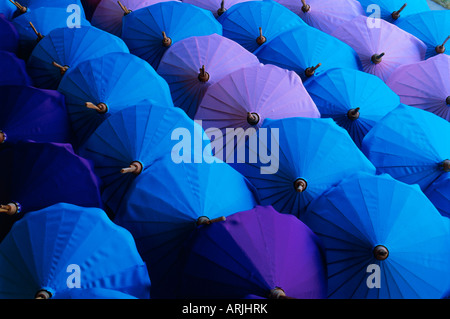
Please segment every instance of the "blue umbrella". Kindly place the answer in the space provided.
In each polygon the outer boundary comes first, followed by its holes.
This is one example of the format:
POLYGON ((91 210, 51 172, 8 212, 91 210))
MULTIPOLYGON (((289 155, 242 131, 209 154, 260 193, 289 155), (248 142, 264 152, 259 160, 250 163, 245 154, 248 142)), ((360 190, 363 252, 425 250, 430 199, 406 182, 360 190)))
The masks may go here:
POLYGON ((403 20, 403 18, 413 14, 426 12, 431 10, 427 2, 428 1, 418 0, 357 0, 360 2, 368 16, 375 18, 380 18, 385 20, 391 23, 397 23, 403 20))
MULTIPOLYGON (((191 120, 181 109, 144 102, 119 111, 108 118, 95 130, 79 151, 82 156, 93 161, 96 174, 103 180, 102 193, 103 201, 113 212, 117 211, 130 185, 136 177, 150 167, 154 161, 172 152, 178 141, 172 134, 178 130, 183 130, 184 133, 189 132, 191 138, 189 142, 194 150, 194 145, 199 138, 201 142, 200 146, 202 151, 209 147, 209 139, 203 139, 203 131, 200 125, 191 120)), ((194 161, 195 154, 191 154, 189 160, 194 161)))
POLYGON ((19 44, 19 36, 18 32, 12 22, 8 20, 4 14, 0 12, 0 37, 2 40, 0 43, 0 51, 7 51, 17 53, 18 48, 19 44))
POLYGON ((450 174, 444 174, 431 183, 424 191, 424 193, 428 198, 435 206, 442 215, 450 218, 450 174))
POLYGON ((0 85, 21 85, 28 86, 32 85, 32 80, 27 71, 25 62, 16 55, 15 53, 3 50, 0 50, 0 85))
POLYGON ((450 132, 450 123, 444 119, 430 112, 402 104, 379 121, 366 136, 363 141, 362 150, 377 169, 377 173, 386 173, 399 180, 408 184, 418 184, 423 191, 435 180, 441 176, 450 174, 450 141, 446 137, 450 132))
MULTIPOLYGON (((245 150, 248 157, 239 163, 235 160, 231 165, 248 178, 257 190, 262 205, 271 205, 281 213, 292 214, 300 218, 311 201, 346 177, 360 171, 375 174, 375 168, 357 147, 350 137, 347 131, 339 126, 331 118, 304 118, 298 117, 275 120, 266 119, 264 123, 255 134, 248 139, 245 145, 245 150)), ((234 155, 239 157, 239 151, 234 155)))
POLYGON ((126 293, 117 290, 102 288, 87 288, 83 289, 67 289, 63 291, 58 292, 52 299, 85 299, 83 300, 90 299, 88 300, 97 299, 107 300, 116 299, 121 299, 119 300, 128 299, 138 299, 138 298, 126 293))
POLYGON ((146 171, 139 175, 130 187, 121 207, 113 221, 129 230, 135 239, 139 251, 143 259, 147 263, 152 283, 152 298, 174 298, 176 289, 179 279, 179 259, 183 244, 198 225, 222 220, 231 214, 240 211, 252 209, 259 202, 252 187, 244 177, 224 162, 216 161, 209 163, 213 157, 209 155, 204 157, 202 162, 177 162, 168 154, 148 167, 146 171))
POLYGON ((29 213, 16 223, 0 245, 0 271, 2 275, 0 282, 2 289, 0 293, 1 298, 9 299, 58 298, 59 292, 63 296, 68 294, 70 289, 90 290, 100 288, 113 290, 138 298, 149 299, 150 281, 146 267, 138 253, 133 238, 129 232, 113 223, 100 208, 86 208, 64 203, 60 203, 47 208, 29 213))
POLYGON ((222 24, 224 36, 235 41, 251 52, 253 52, 258 48, 269 40, 275 37, 284 31, 307 24, 302 19, 290 10, 282 5, 274 1, 249 1, 238 3, 234 5, 224 13, 218 17, 218 21, 222 24))
POLYGON ((71 129, 64 98, 62 94, 56 91, 50 90, 44 90, 29 86, 17 85, 4 85, 0 87, 1 104, 0 111, 0 143, 13 143, 20 140, 31 140, 43 142, 48 142, 67 143, 71 142, 71 129))
POLYGON ((131 54, 122 52, 107 53, 100 57, 79 63, 76 67, 67 70, 57 90, 66 97, 66 103, 76 139, 74 143, 77 148, 81 146, 95 129, 108 117, 113 113, 144 100, 147 100, 160 105, 173 106, 170 91, 168 85, 147 62, 131 54))
POLYGON ((60 82, 67 69, 75 66, 81 62, 103 56, 105 54, 115 52, 122 52, 129 53, 129 50, 125 43, 118 37, 92 26, 83 26, 79 28, 58 28, 53 30, 38 43, 32 52, 27 64, 27 69, 34 82, 35 86, 48 89, 57 89, 60 82))
POLYGON ((311 203, 303 219, 304 223, 312 229, 321 239, 325 248, 328 267, 328 298, 341 299, 423 299, 440 298, 450 283, 448 272, 450 265, 450 228, 447 220, 436 209, 416 185, 408 185, 398 181, 386 174, 376 175, 362 173, 348 178, 311 203))
MULTIPOLYGON (((16 28, 19 34, 19 52, 21 58, 27 59, 38 42, 45 37, 48 33, 57 28, 68 28, 68 20, 72 13, 66 11, 66 7, 62 8, 46 7, 41 7, 29 11, 13 19, 12 21, 16 28)), ((80 26, 90 25, 90 22, 85 19, 81 16, 80 19, 80 26)))
POLYGON ((371 128, 384 116, 397 107, 400 103, 400 98, 378 77, 358 70, 339 68, 328 70, 305 82, 305 87, 308 92, 317 106, 322 117, 328 117, 334 119, 337 124, 346 129, 358 147, 360 148, 364 137, 371 128))
POLYGON ((100 181, 93 171, 93 165, 87 160, 75 154, 70 144, 56 143, 45 143, 29 141, 22 141, 0 148, 0 162, 3 169, 1 173, 0 186, 1 234, 3 238, 13 223, 29 212, 41 209, 62 202, 68 203, 85 207, 96 207, 103 208, 100 196, 100 181))
POLYGON ((6 19, 11 20, 13 19, 15 14, 16 14, 17 8, 14 4, 9 1, 1 1, 0 4, 0 12, 2 15, 3 13, 6 18, 6 19))
POLYGON ((125 15, 123 19, 122 38, 128 46, 131 52, 147 61, 156 69, 163 55, 170 46, 180 40, 193 36, 206 36, 214 33, 222 35, 222 26, 216 20, 211 12, 190 4, 176 1, 167 1, 158 3, 133 11, 129 14, 125 15))
POLYGON ((58 1, 50 0, 16 0, 15 2, 24 7, 31 10, 43 7, 62 8, 68 10, 72 8, 71 6, 77 6, 77 9, 82 17, 85 18, 84 8, 80 0, 56 0, 58 1))
POLYGON ((450 54, 450 49, 445 47, 446 42, 450 39, 450 11, 446 10, 432 10, 432 11, 413 14, 406 17, 395 25, 415 36, 424 42, 427 47, 425 58, 431 57, 441 53, 450 54))
POLYGON ((339 67, 361 70, 362 66, 358 56, 354 49, 343 42, 331 36, 324 32, 309 26, 302 26, 287 31, 270 40, 264 45, 254 51, 260 62, 266 64, 273 64, 286 69, 294 71, 304 80, 327 69, 339 67))

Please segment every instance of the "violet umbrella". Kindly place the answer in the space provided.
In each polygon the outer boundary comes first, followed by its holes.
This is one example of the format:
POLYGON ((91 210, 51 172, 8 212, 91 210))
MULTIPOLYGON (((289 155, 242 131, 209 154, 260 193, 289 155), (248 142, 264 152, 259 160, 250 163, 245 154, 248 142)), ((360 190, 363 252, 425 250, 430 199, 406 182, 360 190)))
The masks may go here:
POLYGON ((295 13, 304 21, 309 25, 318 29, 326 33, 330 34, 345 21, 348 21, 358 16, 367 14, 366 13, 360 3, 356 0, 342 0, 338 1, 332 0, 274 0, 277 2, 285 6, 295 13))
POLYGON ((162 58, 156 72, 163 77, 167 82, 170 88, 172 98, 175 106, 184 110, 192 119, 208 87, 228 74, 245 66, 257 65, 259 62, 255 55, 245 49, 237 43, 227 38, 217 34, 212 34, 205 36, 194 36, 179 41, 170 46, 162 58))
POLYGON ((293 298, 298 299, 317 299, 326 298, 327 286, 325 252, 319 239, 303 222, 291 215, 278 213, 272 206, 256 206, 254 209, 238 212, 227 217, 225 221, 198 228, 185 244, 182 265, 182 277, 179 292, 179 298, 208 298, 219 299, 224 298, 241 299, 251 295, 273 299, 293 298))
POLYGON ((250 1, 263 1, 261 0, 181 0, 185 3, 188 3, 210 11, 213 13, 216 18, 223 14, 225 12, 235 4, 250 1))
POLYGON ((386 82, 389 77, 400 65, 417 63, 424 60, 427 48, 423 42, 414 36, 392 24, 382 19, 377 19, 378 26, 373 26, 367 16, 359 16, 350 21, 344 23, 331 34, 333 36, 348 44, 357 52, 365 72, 376 75, 386 82))
POLYGON ((0 39, 2 39, 0 43, 0 50, 8 51, 16 54, 19 46, 19 34, 13 23, 7 19, 3 13, 0 13, 0 39))
POLYGON ((64 143, 54 143, 27 141, 19 141, 15 143, 3 146, 0 150, 0 159, 1 167, 6 168, 0 171, 0 203, 1 233, 2 237, 9 232, 11 226, 25 214, 62 202, 69 203, 85 207, 103 207, 100 195, 100 179, 94 174, 92 162, 77 155, 70 144, 64 143))
POLYGON ((0 50, 0 85, 20 85, 29 86, 33 85, 32 80, 27 71, 25 61, 19 58, 15 53, 3 50, 0 50))
POLYGON ((96 7, 91 19, 91 24, 101 29, 120 37, 122 33, 122 26, 123 18, 130 13, 141 8, 147 7, 158 3, 171 1, 182 2, 179 0, 119 0, 121 1, 113 0, 101 0, 96 7))
POLYGON ((360 16, 350 21, 344 23, 331 34, 333 36, 350 45, 357 53, 361 61, 364 71, 377 76, 386 82, 389 77, 400 65, 417 63, 425 59, 426 45, 416 37, 394 25, 382 19, 378 19, 375 23, 380 23, 377 27, 372 26, 367 16, 360 16))
POLYGON ((213 144, 216 156, 225 161, 232 155, 237 147, 244 146, 244 137, 248 137, 263 125, 266 118, 277 119, 292 117, 302 117, 319 118, 320 114, 315 104, 305 89, 299 76, 294 72, 272 65, 260 64, 239 69, 225 76, 208 88, 201 102, 194 119, 199 122, 210 137, 215 136, 213 144), (230 129, 235 129, 231 137, 226 134, 230 129), (220 137, 218 133, 216 129, 220 130, 220 137), (222 148, 226 148, 224 154, 222 148))
POLYGON ((67 143, 71 142, 71 128, 64 97, 61 93, 51 90, 44 90, 29 86, 15 85, 2 85, 0 88, 1 104, 0 111, 0 144, 4 144, 13 143, 22 140, 32 140, 42 142, 46 142, 67 143))
POLYGON ((450 121, 450 56, 445 54, 440 54, 418 63, 405 65, 398 68, 394 74, 388 79, 387 84, 395 93, 399 95, 400 101, 404 104, 431 112, 449 121, 450 121))

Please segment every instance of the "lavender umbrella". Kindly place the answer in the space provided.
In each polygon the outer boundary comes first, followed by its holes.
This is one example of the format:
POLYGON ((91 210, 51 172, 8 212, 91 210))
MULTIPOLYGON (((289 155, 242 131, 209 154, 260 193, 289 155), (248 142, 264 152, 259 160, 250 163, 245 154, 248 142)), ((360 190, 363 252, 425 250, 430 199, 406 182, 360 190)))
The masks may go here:
POLYGON ((287 297, 291 298, 314 299, 325 298, 327 289, 324 252, 317 236, 302 222, 293 216, 279 213, 270 206, 257 206, 251 210, 239 212, 229 216, 225 221, 198 228, 186 244, 186 255, 183 267, 183 277, 180 287, 180 298, 243 298, 249 295, 278 299, 287 297))
MULTIPOLYGON (((229 74, 210 86, 202 100, 195 116, 195 121, 202 121, 202 126, 211 138, 218 133, 213 128, 221 129, 221 135, 226 137, 227 128, 244 129, 236 130, 238 137, 236 143, 234 139, 225 138, 227 158, 230 152, 234 152, 234 148, 242 142, 245 135, 258 128, 263 124, 265 118, 278 119, 290 117, 302 117, 319 118, 320 114, 315 104, 304 87, 301 78, 294 72, 272 65, 260 64, 240 69, 229 74)), ((216 156, 218 150, 216 147, 216 156)))
POLYGON ((234 5, 238 3, 240 3, 250 1, 262 1, 260 0, 183 0, 184 3, 187 3, 192 4, 204 9, 208 10, 212 12, 216 18, 222 14, 234 5))
POLYGON ((400 101, 404 104, 431 112, 449 121, 450 121, 450 55, 440 54, 418 63, 401 66, 396 71, 387 81, 387 85, 396 93, 400 96, 400 101))
POLYGON ((157 3, 171 1, 182 2, 179 0, 119 0, 121 1, 113 0, 101 0, 98 4, 92 16, 91 23, 92 25, 117 36, 121 36, 122 30, 122 20, 124 16, 138 9, 150 6, 157 3))
POLYGON ((18 32, 12 22, 7 19, 3 13, 0 13, 0 40, 1 38, 0 46, 0 50, 3 50, 15 53, 17 53, 18 48, 19 44, 19 36, 18 32))
POLYGON ((213 34, 205 36, 194 36, 179 41, 173 44, 166 52, 162 58, 156 72, 163 77, 169 85, 173 101, 176 106, 182 108, 192 119, 208 87, 228 74, 245 66, 257 65, 259 62, 255 55, 254 55, 235 42, 227 38, 217 34, 213 34))
POLYGON ((333 32, 339 25, 356 17, 366 14, 360 3, 356 0, 342 0, 338 1, 332 0, 274 0, 277 2, 285 6, 299 16, 309 25, 329 34, 333 32))
POLYGON ((386 81, 393 72, 401 65, 415 63, 423 60, 427 49, 425 44, 421 40, 392 24, 382 19, 377 19, 375 23, 379 23, 379 26, 372 25, 368 17, 364 16, 360 16, 343 24, 331 34, 333 36, 348 44, 356 51, 361 61, 364 71, 377 76, 386 81))
POLYGON ((12 52, 0 50, 0 85, 32 85, 32 80, 27 71, 25 62, 19 58, 12 52))

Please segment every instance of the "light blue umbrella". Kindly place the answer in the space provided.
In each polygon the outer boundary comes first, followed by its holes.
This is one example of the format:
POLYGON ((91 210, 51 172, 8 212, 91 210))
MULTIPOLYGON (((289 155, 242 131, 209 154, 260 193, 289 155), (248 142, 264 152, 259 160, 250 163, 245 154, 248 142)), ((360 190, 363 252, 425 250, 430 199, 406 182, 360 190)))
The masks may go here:
POLYGON ((408 185, 394 179, 387 174, 375 175, 360 173, 347 178, 311 203, 302 220, 319 236, 325 248, 328 267, 328 299, 429 299, 440 298, 449 285, 450 281, 448 270, 450 266, 450 228, 446 217, 441 216, 417 185, 408 185))
POLYGON ((358 0, 361 4, 366 12, 367 15, 376 18, 380 18, 387 21, 391 23, 397 23, 403 20, 403 18, 413 14, 426 12, 430 11, 427 1, 421 0, 358 0))
POLYGON ((150 281, 145 264, 137 251, 134 240, 130 233, 112 222, 102 210, 97 208, 86 208, 64 203, 60 203, 41 210, 28 213, 19 221, 15 223, 10 232, 0 244, 1 298, 10 299, 57 298, 60 292, 62 296, 67 295, 69 289, 95 289, 100 288, 113 290, 139 298, 149 299, 150 281))
POLYGON ((450 218, 450 174, 444 174, 438 178, 429 185, 424 191, 424 193, 428 198, 435 206, 442 215, 450 218))

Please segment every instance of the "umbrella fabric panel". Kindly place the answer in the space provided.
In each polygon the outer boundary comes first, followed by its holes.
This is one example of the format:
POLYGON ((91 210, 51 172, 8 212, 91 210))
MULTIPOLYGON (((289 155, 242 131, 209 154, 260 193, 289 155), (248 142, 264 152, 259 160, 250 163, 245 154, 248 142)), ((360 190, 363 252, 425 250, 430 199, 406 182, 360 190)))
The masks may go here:
POLYGON ((434 205, 443 216, 450 217, 450 174, 443 174, 427 187, 424 191, 424 193, 427 197, 434 205))
POLYGON ((31 86, 33 83, 31 78, 27 72, 26 67, 26 63, 15 54, 15 53, 4 50, 0 50, 0 85, 16 85, 31 86))
POLYGON ((2 40, 0 44, 0 50, 8 51, 13 53, 17 53, 18 48, 19 44, 19 36, 18 32, 12 22, 8 20, 4 14, 0 12, 0 37, 2 40))
POLYGON ((250 1, 262 1, 260 0, 227 0, 223 1, 223 7, 222 4, 222 0, 182 0, 182 2, 191 4, 210 11, 213 13, 214 17, 218 18, 219 16, 231 8, 235 5, 239 3, 250 1))

